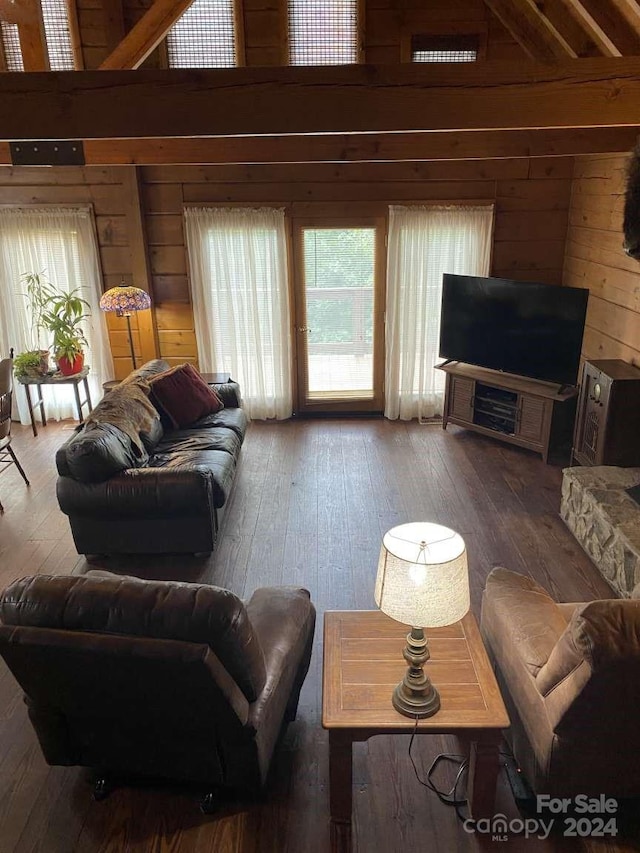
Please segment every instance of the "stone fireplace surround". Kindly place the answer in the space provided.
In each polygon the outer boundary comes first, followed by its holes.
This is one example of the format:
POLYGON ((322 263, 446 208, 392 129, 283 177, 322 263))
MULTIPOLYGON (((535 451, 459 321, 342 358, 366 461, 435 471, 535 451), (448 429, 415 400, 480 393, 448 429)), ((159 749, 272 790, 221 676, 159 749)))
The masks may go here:
POLYGON ((598 568, 605 579, 621 597, 630 597, 635 586, 640 583, 640 506, 626 493, 626 489, 640 484, 640 468, 623 468, 608 466, 574 467, 564 469, 562 487, 561 516, 571 531, 598 568))

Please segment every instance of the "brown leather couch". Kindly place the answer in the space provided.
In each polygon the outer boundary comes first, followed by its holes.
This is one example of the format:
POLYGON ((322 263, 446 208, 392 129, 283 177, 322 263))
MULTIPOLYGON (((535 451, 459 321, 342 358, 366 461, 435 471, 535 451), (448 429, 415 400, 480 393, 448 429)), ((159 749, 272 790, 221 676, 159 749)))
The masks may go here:
POLYGON ((516 760, 533 792, 569 797, 579 794, 630 797, 640 796, 640 727, 635 715, 640 703, 640 601, 624 599, 600 600, 578 604, 557 604, 544 589, 529 578, 498 567, 489 574, 483 596, 481 623, 482 634, 493 659, 512 724, 508 734, 516 760))
POLYGON ((289 587, 257 589, 246 605, 230 591, 210 586, 166 581, 147 581, 95 572, 82 576, 33 576, 12 583, 0 597, 0 652, 24 691, 29 714, 48 764, 88 766, 111 778, 162 778, 193 783, 208 792, 220 787, 254 790, 263 785, 282 726, 295 718, 300 690, 309 666, 316 614, 306 590, 289 587))
POLYGON ((153 360, 130 374, 96 406, 85 425, 79 427, 57 452, 56 461, 58 471, 57 496, 60 508, 68 517, 78 553, 92 555, 152 553, 208 553, 213 550, 232 489, 239 457, 247 426, 247 418, 240 404, 240 390, 237 383, 230 382, 214 386, 225 407, 221 411, 208 415, 185 428, 175 429, 162 420, 159 412, 149 419, 146 398, 136 400, 134 386, 139 383, 149 391, 145 381, 169 368, 168 362, 153 360), (89 422, 102 405, 119 396, 124 398, 124 407, 145 426, 133 437, 103 417, 99 424, 89 422))

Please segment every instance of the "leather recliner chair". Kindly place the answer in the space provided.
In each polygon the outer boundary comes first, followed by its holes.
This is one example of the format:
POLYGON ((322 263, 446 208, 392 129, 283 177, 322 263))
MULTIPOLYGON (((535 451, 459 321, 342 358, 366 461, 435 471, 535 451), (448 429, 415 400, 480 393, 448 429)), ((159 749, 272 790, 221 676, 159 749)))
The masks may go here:
POLYGON ((481 630, 494 664, 512 724, 508 734, 515 758, 533 792, 574 798, 577 794, 634 797, 640 795, 640 729, 634 713, 640 705, 640 601, 625 599, 599 600, 578 604, 557 604, 542 587, 529 578, 498 567, 489 574, 482 600, 481 630))
POLYGON ((112 782, 125 779, 167 779, 192 783, 204 793, 203 808, 211 804, 218 787, 256 791, 263 785, 282 725, 295 718, 300 690, 309 666, 316 614, 307 591, 288 587, 258 589, 246 605, 230 591, 211 586, 90 573, 84 576, 34 576, 15 581, 0 596, 0 652, 25 693, 25 700, 46 761, 52 765, 81 765, 95 769, 100 777, 95 796, 107 793, 112 782))

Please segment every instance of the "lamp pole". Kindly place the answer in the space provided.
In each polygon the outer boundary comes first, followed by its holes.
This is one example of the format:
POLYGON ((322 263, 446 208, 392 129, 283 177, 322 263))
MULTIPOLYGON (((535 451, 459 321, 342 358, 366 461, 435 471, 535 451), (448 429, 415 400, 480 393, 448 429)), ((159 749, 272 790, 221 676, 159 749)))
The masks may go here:
POLYGON ((116 309, 116 316, 121 317, 125 317, 127 322, 128 337, 129 341, 131 357, 132 359, 133 369, 135 370, 137 366, 130 322, 131 312, 126 310, 120 309, 116 309))
POLYGON ((124 312, 127 322, 128 333, 131 355, 133 366, 134 371, 137 366, 134 347, 132 336, 131 324, 130 323, 131 312, 126 311, 128 312, 124 312))

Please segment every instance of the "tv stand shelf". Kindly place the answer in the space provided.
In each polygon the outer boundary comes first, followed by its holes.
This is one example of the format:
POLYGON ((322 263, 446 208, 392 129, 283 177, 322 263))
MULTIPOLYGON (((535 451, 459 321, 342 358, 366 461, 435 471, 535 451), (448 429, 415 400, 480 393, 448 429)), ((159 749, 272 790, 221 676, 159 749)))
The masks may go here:
POLYGON ((436 367, 447 373, 443 421, 443 430, 450 422, 488 436, 540 453, 545 463, 552 455, 569 462, 571 450, 573 423, 575 416, 577 388, 549 383, 457 362, 446 362, 436 367))

